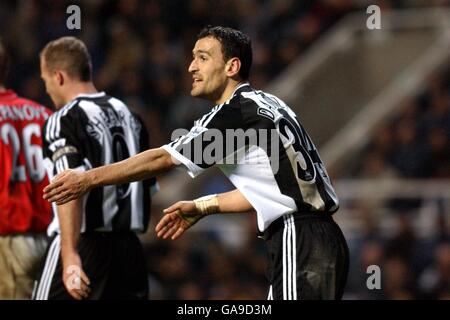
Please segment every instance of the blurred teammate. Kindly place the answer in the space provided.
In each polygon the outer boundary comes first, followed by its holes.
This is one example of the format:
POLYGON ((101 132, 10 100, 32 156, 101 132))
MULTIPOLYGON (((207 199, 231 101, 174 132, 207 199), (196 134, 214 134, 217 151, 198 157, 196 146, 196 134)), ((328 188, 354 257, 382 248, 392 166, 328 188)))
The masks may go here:
POLYGON ((338 299, 342 297, 348 271, 348 247, 340 229, 331 216, 338 208, 338 200, 324 166, 313 143, 293 111, 282 101, 273 95, 253 89, 248 82, 252 59, 252 51, 249 37, 239 31, 222 27, 208 27, 201 31, 193 51, 193 59, 189 67, 193 80, 191 95, 212 101, 215 105, 211 111, 195 122, 189 133, 160 148, 149 150, 116 164, 84 172, 67 171, 58 176, 45 190, 47 199, 61 204, 74 199, 97 186, 124 183, 151 177, 181 164, 193 178, 210 166, 217 165, 239 190, 217 196, 211 196, 195 200, 195 206, 174 214, 162 219, 157 229, 158 235, 176 237, 204 215, 220 212, 241 212, 255 209, 257 213, 258 226, 267 244, 269 253, 268 274, 270 284, 269 299, 338 299))
POLYGON ((42 190, 48 183, 42 161, 42 142, 41 131, 45 121, 51 114, 50 110, 32 101, 17 96, 14 91, 6 89, 4 85, 8 67, 8 57, 3 45, 0 41, 0 299, 30 299, 33 283, 40 262, 45 252, 47 238, 45 232, 51 218, 51 207, 42 197, 42 190))
MULTIPOLYGON (((151 201, 150 188, 156 186, 156 179, 92 189, 85 197, 60 206, 54 205, 54 218, 48 230, 51 239, 48 247, 46 260, 34 295, 34 299, 148 299, 148 284, 146 266, 141 244, 135 233, 146 231, 149 222, 151 201)), ((97 91, 92 81, 92 68, 89 54, 83 42, 73 37, 64 37, 46 44, 40 55, 41 75, 47 91, 58 110, 46 123, 43 131, 45 160, 50 180, 58 173, 70 168, 79 172, 124 159, 148 148, 148 138, 146 129, 143 124, 120 100, 97 91)))

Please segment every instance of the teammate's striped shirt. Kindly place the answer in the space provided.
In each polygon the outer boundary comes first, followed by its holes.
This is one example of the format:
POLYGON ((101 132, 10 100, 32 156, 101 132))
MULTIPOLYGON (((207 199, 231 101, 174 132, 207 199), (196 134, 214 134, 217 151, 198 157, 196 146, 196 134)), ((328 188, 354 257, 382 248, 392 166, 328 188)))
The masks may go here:
MULTIPOLYGON (((50 181, 56 174, 70 168, 82 171, 120 161, 149 148, 147 131, 141 120, 129 110, 123 102, 102 92, 92 94, 81 94, 51 116, 46 122, 43 131, 45 164, 50 181)), ((156 190, 157 186, 155 178, 148 180, 120 185, 105 186, 93 189, 83 197, 83 215, 81 232, 94 231, 134 231, 141 232, 145 231, 148 225, 151 196, 150 189, 156 190)), ((59 231, 58 218, 56 212, 57 206, 53 204, 54 218, 48 229, 49 235, 59 231)))
POLYGON ((333 213, 339 208, 338 200, 323 163, 312 141, 292 110, 280 99, 270 94, 255 90, 247 83, 239 86, 228 101, 223 104, 215 106, 211 111, 195 122, 190 132, 162 147, 187 168, 188 173, 194 177, 212 165, 217 165, 254 207, 257 212, 259 230, 263 231, 276 219, 288 213, 333 213), (244 135, 250 132, 246 139, 230 135, 230 131, 244 135), (254 140, 251 136, 252 131, 257 136, 254 140), (233 141, 229 139, 240 140, 240 142, 233 141), (220 131, 222 138, 217 136, 220 131), (216 147, 222 145, 222 150, 216 147))

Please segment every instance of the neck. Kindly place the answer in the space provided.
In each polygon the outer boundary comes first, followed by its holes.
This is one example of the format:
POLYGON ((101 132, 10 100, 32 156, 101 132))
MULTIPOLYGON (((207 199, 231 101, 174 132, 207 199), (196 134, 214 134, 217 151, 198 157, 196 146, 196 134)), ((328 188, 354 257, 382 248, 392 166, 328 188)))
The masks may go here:
POLYGON ((87 82, 76 82, 71 85, 66 92, 66 99, 64 99, 68 102, 72 100, 78 96, 80 94, 91 94, 96 93, 98 92, 94 85, 91 81, 87 82))
POLYGON ((232 79, 225 85, 225 89, 222 92, 221 96, 217 99, 214 99, 214 103, 217 105, 224 103, 226 101, 231 98, 232 95, 238 86, 246 82, 247 81, 239 80, 241 81, 233 80, 232 79))
POLYGON ((0 85, 0 92, 5 92, 6 90, 6 88, 2 85, 0 85))

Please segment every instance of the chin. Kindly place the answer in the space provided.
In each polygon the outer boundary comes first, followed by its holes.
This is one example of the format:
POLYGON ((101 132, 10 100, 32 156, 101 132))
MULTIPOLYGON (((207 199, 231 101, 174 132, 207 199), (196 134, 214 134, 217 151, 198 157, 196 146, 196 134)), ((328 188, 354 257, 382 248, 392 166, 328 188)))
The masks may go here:
POLYGON ((191 96, 194 97, 201 97, 203 96, 201 92, 200 91, 195 89, 194 87, 191 91, 191 96))

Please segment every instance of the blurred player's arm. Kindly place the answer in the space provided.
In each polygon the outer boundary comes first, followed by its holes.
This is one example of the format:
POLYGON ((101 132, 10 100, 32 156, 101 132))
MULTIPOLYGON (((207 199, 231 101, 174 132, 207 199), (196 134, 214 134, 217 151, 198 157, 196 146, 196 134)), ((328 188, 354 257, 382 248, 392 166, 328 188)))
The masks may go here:
POLYGON ((188 229, 201 219, 210 214, 235 213, 255 212, 252 206, 239 190, 236 189, 232 191, 216 195, 207 196, 191 201, 179 201, 168 208, 164 210, 165 215, 161 219, 155 229, 157 236, 165 239, 169 237, 173 240, 179 237, 188 229))
POLYGON ((80 172, 73 170, 67 170, 57 175, 53 181, 44 190, 44 198, 51 202, 55 202, 59 205, 78 198, 93 188, 100 186, 120 184, 143 180, 152 177, 156 176, 171 169, 175 165, 170 154, 162 148, 155 148, 140 153, 125 160, 105 166, 95 168, 84 172, 80 172))
POLYGON ((74 298, 78 300, 85 298, 87 298, 90 291, 89 286, 89 280, 82 268, 82 262, 77 250, 77 246, 80 234, 82 210, 81 198, 62 205, 58 206, 58 216, 60 227, 61 251, 61 255, 63 270, 63 282, 69 294, 74 298))

